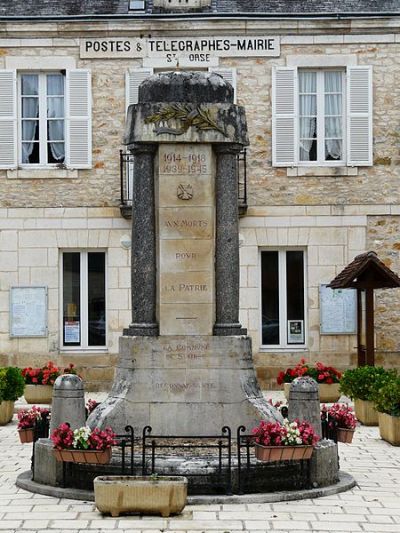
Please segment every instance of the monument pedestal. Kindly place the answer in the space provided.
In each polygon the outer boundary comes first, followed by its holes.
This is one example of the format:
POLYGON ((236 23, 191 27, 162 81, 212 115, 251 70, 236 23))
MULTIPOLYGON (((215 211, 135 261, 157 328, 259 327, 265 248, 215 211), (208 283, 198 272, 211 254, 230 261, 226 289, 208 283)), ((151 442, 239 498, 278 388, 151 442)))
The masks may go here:
POLYGON ((88 419, 88 425, 101 427, 112 426, 115 431, 123 433, 126 425, 133 425, 135 432, 142 431, 144 426, 150 425, 155 433, 169 435, 193 435, 220 434, 222 426, 229 425, 234 432, 238 426, 243 425, 249 430, 257 424, 261 418, 281 420, 280 414, 265 401, 258 385, 253 365, 250 338, 243 336, 222 337, 212 336, 180 336, 134 337, 125 336, 120 338, 120 355, 113 387, 108 397, 88 419))

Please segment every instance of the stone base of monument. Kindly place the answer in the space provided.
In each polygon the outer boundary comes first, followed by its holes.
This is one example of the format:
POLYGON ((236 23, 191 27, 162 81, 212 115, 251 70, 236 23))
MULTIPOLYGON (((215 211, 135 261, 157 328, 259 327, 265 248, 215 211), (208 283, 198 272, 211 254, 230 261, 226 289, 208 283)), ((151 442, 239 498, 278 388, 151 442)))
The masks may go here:
MULTIPOLYGON (((240 476, 236 456, 232 456, 231 470, 224 462, 220 473, 218 460, 213 456, 198 456, 194 458, 181 455, 172 456, 157 455, 155 470, 158 475, 188 476, 188 494, 193 495, 241 494, 275 493, 279 491, 305 491, 317 488, 330 487, 334 488, 339 479, 339 471, 337 445, 331 441, 324 440, 315 447, 311 461, 286 461, 275 463, 263 463, 255 459, 254 450, 250 450, 250 461, 248 465, 243 454, 240 476)), ((93 492, 93 479, 99 476, 121 475, 121 456, 115 453, 110 464, 104 465, 97 465, 68 463, 64 478, 61 464, 54 461, 51 443, 46 439, 41 439, 36 444, 33 482, 29 483, 26 479, 16 484, 31 491, 58 496, 60 488, 64 485, 68 491, 68 497, 72 497, 71 490, 77 491, 77 498, 81 490, 86 494, 93 492), (56 488, 55 493, 50 490, 56 488)), ((137 453, 133 471, 130 471, 129 463, 125 465, 125 474, 142 475, 141 455, 137 453)), ((147 472, 151 472, 151 458, 146 461, 147 472)))
POLYGON ((257 381, 252 359, 251 340, 248 336, 219 337, 215 336, 180 336, 134 337, 124 336, 120 338, 119 360, 113 386, 108 398, 92 413, 88 420, 89 427, 110 427, 122 434, 129 423, 137 433, 149 424, 157 435, 219 435, 223 426, 230 426, 234 432, 238 426, 243 425, 250 431, 261 419, 282 420, 280 413, 265 401, 257 381))

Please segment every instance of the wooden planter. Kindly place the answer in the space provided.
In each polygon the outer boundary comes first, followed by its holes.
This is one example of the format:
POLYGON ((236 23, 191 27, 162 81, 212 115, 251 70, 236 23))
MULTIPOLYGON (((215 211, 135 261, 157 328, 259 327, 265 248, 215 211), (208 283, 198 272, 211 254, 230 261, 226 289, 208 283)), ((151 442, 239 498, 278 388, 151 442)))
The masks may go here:
POLYGON ((380 435, 382 439, 386 441, 395 446, 400 446, 400 417, 394 417, 385 413, 379 413, 379 425, 380 435))
POLYGON ((337 440, 338 442, 347 443, 351 443, 354 435, 355 429, 354 429, 337 428, 337 440))
MULTIPOLYGON (((338 401, 341 395, 339 391, 339 383, 335 383, 331 384, 320 383, 318 384, 319 388, 319 395, 321 403, 333 403, 338 401)), ((284 393, 287 400, 289 399, 289 395, 290 387, 291 383, 284 383, 284 393)))
POLYGON ((32 428, 27 428, 25 429, 19 429, 18 431, 21 444, 22 443, 32 443, 34 439, 34 429, 32 428))
POLYGON ((54 449, 53 452, 55 457, 57 461, 80 463, 101 464, 106 464, 110 462, 112 453, 112 448, 108 448, 102 451, 92 450, 84 450, 66 449, 60 450, 54 449))
POLYGON ((14 409, 14 401, 1 401, 0 404, 0 426, 5 425, 11 421, 13 417, 14 409))
POLYGON ((101 513, 109 513, 114 517, 118 517, 120 513, 129 512, 138 512, 146 514, 159 514, 163 517, 167 517, 171 514, 179 514, 186 505, 187 495, 187 478, 178 476, 162 476, 154 478, 150 476, 99 476, 94 479, 95 504, 101 513))
POLYGON ((379 424, 379 420, 378 413, 374 407, 373 402, 358 399, 354 399, 354 409, 356 417, 363 425, 370 426, 376 426, 379 424))
POLYGON ((52 385, 25 385, 25 389, 24 394, 25 399, 28 404, 51 404, 52 401, 53 387, 52 385))
POLYGON ((259 461, 268 462, 272 462, 288 460, 297 460, 310 459, 312 455, 313 449, 312 445, 281 446, 265 446, 255 443, 255 456, 259 461))

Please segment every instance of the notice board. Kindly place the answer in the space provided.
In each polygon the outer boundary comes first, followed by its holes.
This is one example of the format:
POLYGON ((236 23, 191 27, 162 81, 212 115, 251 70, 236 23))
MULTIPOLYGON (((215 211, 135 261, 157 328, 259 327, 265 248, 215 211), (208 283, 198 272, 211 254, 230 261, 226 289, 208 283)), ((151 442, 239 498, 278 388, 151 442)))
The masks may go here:
POLYGON ((320 334, 355 334, 357 331, 357 298, 355 289, 332 289, 327 287, 327 285, 320 285, 320 334))
POLYGON ((10 337, 46 337, 48 332, 47 315, 47 287, 43 286, 29 287, 11 287, 10 296, 10 337))

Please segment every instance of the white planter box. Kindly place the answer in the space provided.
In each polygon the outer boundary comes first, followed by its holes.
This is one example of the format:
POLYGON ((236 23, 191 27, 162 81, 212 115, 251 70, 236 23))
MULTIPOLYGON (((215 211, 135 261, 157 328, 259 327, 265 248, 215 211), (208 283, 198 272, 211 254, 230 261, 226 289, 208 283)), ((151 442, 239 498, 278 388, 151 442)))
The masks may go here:
POLYGON ((167 517, 171 514, 179 514, 186 505, 187 495, 187 478, 176 476, 162 476, 154 478, 150 476, 99 476, 94 479, 95 504, 101 513, 110 513, 114 518, 125 512, 136 512, 146 514, 159 514, 163 517, 167 517))

